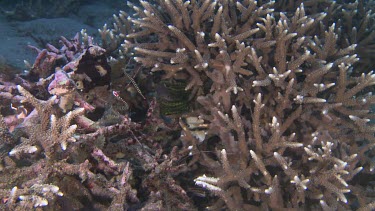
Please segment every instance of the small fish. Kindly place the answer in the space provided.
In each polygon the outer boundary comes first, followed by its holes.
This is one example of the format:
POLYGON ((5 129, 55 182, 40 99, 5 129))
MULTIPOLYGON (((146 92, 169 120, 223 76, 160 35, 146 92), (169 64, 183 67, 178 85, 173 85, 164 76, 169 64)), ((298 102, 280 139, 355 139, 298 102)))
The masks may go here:
POLYGON ((122 98, 121 97, 118 91, 113 90, 112 92, 114 96, 122 102, 124 103, 127 108, 129 107, 126 101, 122 98))

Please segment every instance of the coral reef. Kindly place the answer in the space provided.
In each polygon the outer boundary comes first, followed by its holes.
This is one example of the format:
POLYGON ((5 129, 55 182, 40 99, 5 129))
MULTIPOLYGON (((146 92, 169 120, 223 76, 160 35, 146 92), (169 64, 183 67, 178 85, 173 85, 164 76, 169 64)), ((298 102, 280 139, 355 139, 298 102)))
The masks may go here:
MULTIPOLYGON (((157 1, 157 5, 146 1, 141 1, 143 9, 133 6, 138 16, 130 19, 135 26, 134 32, 126 35, 125 50, 135 50, 135 60, 150 68, 151 72, 162 71, 164 79, 188 81, 187 90, 191 89, 199 103, 188 116, 198 115, 194 124, 206 126, 205 135, 197 135, 195 127, 183 123, 183 145, 192 150, 193 158, 189 165, 205 166, 205 175, 197 177, 195 181, 197 185, 209 190, 220 198, 211 208, 215 210, 225 206, 231 210, 295 208, 349 209, 356 206, 365 206, 373 200, 371 192, 359 193, 361 185, 349 182, 356 176, 372 175, 374 166, 373 160, 374 128, 369 122, 373 115, 370 107, 374 104, 371 89, 375 83, 375 74, 353 66, 359 59, 355 51, 360 52, 360 42, 345 44, 338 42, 347 38, 338 35, 342 27, 333 23, 327 26, 325 18, 331 14, 311 12, 313 5, 307 3, 310 14, 306 14, 304 4, 300 4, 293 12, 281 12, 274 9, 272 1, 263 3, 249 0, 240 2, 224 1, 157 1), (215 149, 216 155, 204 152, 208 148, 215 149)), ((365 52, 360 58, 365 62, 365 52)), ((367 27, 364 22, 361 27, 367 27)))
POLYGON ((330 25, 334 23, 340 31, 337 31, 338 39, 337 41, 341 47, 348 46, 353 44, 357 45, 355 52, 358 56, 361 59, 353 65, 362 71, 360 72, 367 72, 371 71, 374 65, 373 60, 374 43, 375 37, 373 30, 374 25, 373 20, 374 15, 373 11, 374 2, 361 0, 357 1, 328 1, 278 1, 274 4, 276 8, 292 12, 302 3, 304 3, 307 13, 311 15, 316 14, 327 8, 325 12, 327 17, 322 21, 326 25, 330 25))
POLYGON ((375 208, 375 155, 374 98, 373 93, 375 82, 371 49, 374 43, 372 2, 293 1, 171 0, 140 1, 140 5, 127 3, 135 12, 115 14, 113 28, 106 24, 100 31, 102 40, 100 45, 83 31, 71 40, 61 37, 61 49, 48 44, 44 50, 32 46, 39 54, 26 75, 0 76, 0 98, 2 102, 0 121, 0 187, 1 209, 22 210, 39 207, 48 210, 306 210, 370 210, 375 208))

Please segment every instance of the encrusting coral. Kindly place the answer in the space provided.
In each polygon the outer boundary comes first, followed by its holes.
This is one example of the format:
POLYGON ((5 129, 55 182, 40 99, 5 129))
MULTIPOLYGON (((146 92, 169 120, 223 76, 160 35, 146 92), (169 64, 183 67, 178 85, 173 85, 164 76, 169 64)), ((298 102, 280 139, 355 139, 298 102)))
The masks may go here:
POLYGON ((375 208, 374 181, 375 157, 374 96, 375 74, 369 70, 373 66, 370 53, 363 48, 373 42, 371 4, 360 1, 349 3, 326 1, 287 1, 223 0, 213 1, 152 0, 140 1, 140 5, 128 4, 136 13, 128 16, 124 11, 114 18, 114 29, 105 26, 100 31, 103 40, 101 48, 82 30, 83 43, 77 35, 72 41, 62 37, 63 48, 58 49, 50 45, 41 51, 27 76, 15 76, 12 82, 0 81, 0 96, 10 108, 3 109, 0 124, 0 136, 3 140, 0 146, 1 170, 0 188, 1 208, 18 209, 42 207, 47 209, 144 210, 302 210, 370 210, 375 208), (343 14, 345 20, 360 23, 360 28, 345 28, 343 22, 337 19, 343 14), (356 8, 367 11, 361 15, 354 14, 356 8))

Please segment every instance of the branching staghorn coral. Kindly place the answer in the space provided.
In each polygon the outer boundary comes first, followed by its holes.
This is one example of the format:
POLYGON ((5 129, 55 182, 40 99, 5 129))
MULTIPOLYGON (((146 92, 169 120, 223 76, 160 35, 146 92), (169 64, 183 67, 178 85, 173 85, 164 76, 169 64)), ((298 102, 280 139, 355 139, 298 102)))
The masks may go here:
POLYGON ((284 11, 294 11, 303 2, 306 10, 309 15, 320 13, 324 11, 326 13, 327 17, 323 20, 324 24, 330 24, 335 23, 340 29, 337 33, 338 37, 338 41, 342 47, 349 46, 353 44, 357 45, 355 52, 361 60, 353 65, 363 72, 367 72, 371 71, 374 65, 372 61, 375 38, 373 27, 374 27, 373 21, 374 17, 373 11, 374 1, 371 0, 367 1, 362 0, 348 1, 333 1, 328 0, 324 1, 277 1, 275 7, 284 11))
POLYGON ((360 60, 355 66, 360 69, 364 72, 368 72, 372 70, 374 65, 374 49, 375 45, 374 20, 374 16, 373 9, 374 1, 369 1, 358 0, 352 3, 347 3, 343 5, 341 11, 337 9, 334 15, 343 17, 342 22, 339 22, 343 31, 340 34, 340 38, 344 45, 357 44, 356 52, 360 60))
POLYGON ((190 164, 206 167, 205 175, 196 178, 196 183, 221 198, 209 208, 214 210, 226 207, 232 210, 267 209, 347 209, 372 206, 373 197, 369 191, 360 196, 354 191, 363 186, 354 179, 373 175, 374 139, 374 125, 369 121, 375 117, 371 109, 375 101, 370 90, 375 84, 375 75, 371 72, 362 73, 353 66, 359 59, 355 52, 357 44, 344 45, 338 41, 339 26, 335 24, 326 25, 327 12, 306 14, 303 3, 292 13, 273 10, 274 2, 238 1, 169 1, 141 2, 143 8, 132 6, 138 14, 130 19, 135 26, 135 31, 127 36, 124 47, 135 52, 135 60, 149 68, 151 72, 161 71, 164 79, 189 81, 185 89, 193 89, 199 103, 192 113, 198 124, 208 125, 204 136, 197 136, 194 129, 180 120, 183 131, 182 141, 193 157, 190 164), (208 148, 215 149, 216 157, 204 151, 208 148))
MULTIPOLYGON (((247 13, 239 20, 237 25, 233 23, 237 28, 231 29, 226 28, 225 34, 218 34, 221 25, 226 25, 225 21, 231 21, 230 17, 228 17, 230 9, 226 3, 220 6, 219 2, 204 1, 202 2, 190 2, 175 1, 158 2, 165 11, 171 12, 166 16, 158 11, 156 7, 145 1, 140 1, 145 9, 144 11, 134 6, 139 18, 129 18, 139 29, 136 28, 134 32, 127 35, 127 39, 124 46, 126 50, 134 48, 137 54, 135 60, 141 63, 146 67, 152 67, 152 72, 158 71, 162 71, 166 73, 164 78, 185 79, 190 78, 185 90, 193 89, 193 94, 203 87, 204 81, 202 81, 201 74, 207 72, 209 66, 221 65, 229 68, 229 55, 226 49, 233 53, 240 41, 251 36, 259 30, 258 28, 253 29, 248 27, 254 22, 258 15, 263 15, 273 11, 269 8, 271 3, 265 5, 259 9, 257 14, 252 14, 256 7, 249 5, 247 13), (215 58, 225 61, 223 63, 215 63, 215 58), (172 14, 182 13, 182 16, 172 14), (141 43, 137 40, 146 40, 141 43), (225 38, 228 43, 224 42, 223 37, 225 38), (223 16, 226 20, 221 20, 223 16), (210 31, 206 30, 210 27, 210 31)), ((220 68, 225 72, 215 73, 211 74, 220 74, 221 80, 230 81, 230 85, 223 85, 223 91, 232 91, 236 93, 242 88, 236 86, 235 75, 238 74, 249 75, 251 73, 241 68, 244 58, 239 56, 232 70, 220 68)), ((227 92, 220 92, 220 94, 228 96, 227 92)), ((242 54, 242 49, 238 53, 242 54)), ((237 23, 237 20, 231 20, 237 23)))
POLYGON ((22 131, 19 143, 10 140, 15 139, 6 129, 6 124, 1 124, 3 132, 2 137, 7 138, 1 147, 1 151, 9 149, 9 157, 2 155, 1 159, 4 164, 0 172, 1 176, 0 183, 1 190, 0 195, 3 201, 0 209, 21 210, 48 206, 48 209, 61 209, 89 207, 95 207, 95 209, 105 209, 100 203, 94 203, 85 206, 85 200, 93 200, 93 196, 110 200, 112 202, 107 207, 112 210, 123 210, 129 207, 128 202, 134 204, 139 202, 135 192, 130 183, 132 170, 127 162, 116 162, 107 156, 88 139, 85 148, 88 152, 83 153, 84 147, 66 143, 75 141, 77 125, 70 123, 77 117, 83 114, 84 108, 75 109, 60 117, 56 116, 57 111, 54 107, 56 96, 52 96, 49 100, 45 101, 35 98, 32 94, 19 85, 18 90, 24 97, 23 102, 31 104, 35 109, 16 130, 22 131), (105 176, 98 174, 94 171, 104 172, 105 176), (17 145, 10 151, 9 146, 17 145), (78 153, 83 157, 83 161, 78 157, 78 153), (75 199, 74 195, 84 198, 75 199), (61 200, 69 200, 62 204, 61 200), (86 187, 80 183, 86 183, 86 187))
POLYGON ((37 122, 28 129, 30 132, 30 137, 26 138, 21 138, 23 142, 10 151, 8 155, 16 155, 20 153, 35 153, 38 149, 37 145, 41 146, 46 157, 50 158, 55 150, 55 145, 58 144, 60 145, 62 150, 66 150, 68 141, 74 141, 72 137, 78 125, 70 125, 70 122, 76 117, 80 115, 84 112, 84 108, 77 109, 66 114, 64 117, 58 118, 52 113, 52 107, 56 98, 57 97, 52 97, 47 101, 42 101, 37 99, 30 93, 22 87, 18 86, 17 88, 22 95, 25 96, 25 101, 31 103, 35 108, 37 115, 40 116, 40 122, 37 122))
POLYGON ((183 162, 180 166, 174 166, 183 155, 174 150, 176 153, 169 155, 172 142, 177 142, 176 132, 167 128, 160 117, 154 114, 155 102, 152 96, 149 110, 128 112, 129 106, 141 108, 149 103, 135 82, 137 71, 129 66, 119 68, 126 73, 119 76, 112 75, 104 49, 92 44, 92 39, 82 30, 83 43, 79 39, 78 33, 71 41, 61 36, 62 48, 58 49, 51 45, 47 45, 46 49, 40 50, 34 47, 39 53, 33 65, 29 65, 30 70, 29 74, 16 76, 14 81, 9 82, 1 78, 0 93, 3 109, 0 113, 5 116, 1 121, 0 166, 0 210, 22 210, 42 207, 47 210, 76 210, 80 209, 103 210, 124 210, 144 207, 148 209, 171 207, 193 207, 186 193, 174 179, 180 172, 186 171, 183 162), (142 98, 140 102, 136 97, 123 98, 123 92, 138 93, 137 97, 142 98), (135 113, 140 120, 133 121, 129 116, 135 113), (180 202, 181 198, 189 202, 180 202), (137 173, 133 176, 133 168, 137 173), (109 85, 114 89, 109 91, 109 85), (84 107, 86 116, 83 116, 84 107), (90 106, 92 102, 96 107, 90 106), (153 194, 149 195, 150 190, 153 194))
MULTIPOLYGON (((38 154, 43 153, 49 162, 56 162, 58 149, 55 146, 59 144, 62 150, 66 150, 68 141, 74 141, 72 137, 78 125, 71 125, 71 121, 77 116, 82 114, 84 110, 83 108, 70 112, 63 117, 57 118, 52 112, 52 107, 56 98, 55 96, 51 97, 48 101, 37 100, 34 96, 21 86, 17 86, 18 90, 24 97, 24 101, 34 105, 35 111, 27 117, 35 120, 30 120, 29 125, 23 125, 28 132, 29 137, 20 137, 21 143, 15 146, 9 153, 10 156, 15 156, 19 158, 23 154, 38 154)), ((43 160, 38 160, 32 165, 27 167, 23 167, 21 171, 15 169, 16 164, 7 157, 1 156, 8 165, 6 171, 12 171, 14 174, 12 179, 7 181, 8 184, 16 184, 13 182, 30 173, 29 176, 37 176, 22 184, 22 189, 15 186, 10 190, 1 192, 3 197, 10 193, 6 203, 6 208, 17 210, 29 208, 46 206, 51 200, 55 204, 56 196, 64 196, 59 190, 59 186, 51 185, 46 183, 48 179, 46 171, 51 171, 46 167, 43 171, 39 170, 39 176, 34 175, 34 171, 42 166, 46 165, 43 160)), ((8 186, 2 181, 2 188, 8 186)), ((4 179, 8 177, 3 175, 4 179)), ((2 128, 5 129, 5 124, 2 128)), ((11 144, 15 145, 16 143, 11 144)))
MULTIPOLYGON (((48 209, 132 210, 202 210, 302 210, 370 210, 374 208, 374 116, 373 109, 375 101, 372 92, 375 82, 375 73, 360 68, 361 57, 358 41, 343 34, 343 24, 336 18, 347 12, 340 9, 346 8, 354 14, 355 8, 362 8, 363 2, 348 3, 325 1, 243 1, 223 0, 213 1, 151 0, 139 2, 141 6, 130 4, 136 14, 121 12, 115 19, 114 29, 105 28, 101 31, 103 42, 101 47, 92 45, 93 41, 82 31, 83 43, 76 37, 71 41, 62 37, 63 46, 60 50, 48 45, 46 50, 41 50, 31 72, 40 77, 38 82, 27 82, 32 74, 11 83, 0 81, 0 97, 7 99, 6 104, 15 103, 9 108, 1 111, 5 121, 0 124, 0 137, 7 140, 0 144, 0 187, 1 209, 23 209, 43 206, 48 209), (142 101, 125 99, 119 94, 141 79, 142 101), (100 80, 88 84, 95 74, 105 77, 107 86, 100 86, 100 80), (61 102, 64 97, 71 100, 71 106, 56 106, 57 99, 61 102), (79 107, 91 108, 86 101, 96 106, 83 116, 79 107), (133 111, 138 104, 146 104, 149 110, 133 111), (124 51, 113 53, 124 38, 124 51), (56 67, 60 58, 67 58, 63 67, 56 67), (72 92, 79 92, 83 98, 73 98, 72 92), (8 121, 22 110, 20 118, 8 121), (29 103, 19 106, 20 99, 29 103), (29 108, 36 108, 34 112, 28 113, 29 108), (109 53, 118 58, 108 58, 109 53), (134 55, 134 61, 127 57, 134 55), (140 119, 132 120, 132 115, 140 119)), ((372 24, 363 24, 364 37, 372 34, 365 30, 372 24)), ((371 23, 371 12, 366 9, 369 19, 364 18, 362 23, 371 23)))

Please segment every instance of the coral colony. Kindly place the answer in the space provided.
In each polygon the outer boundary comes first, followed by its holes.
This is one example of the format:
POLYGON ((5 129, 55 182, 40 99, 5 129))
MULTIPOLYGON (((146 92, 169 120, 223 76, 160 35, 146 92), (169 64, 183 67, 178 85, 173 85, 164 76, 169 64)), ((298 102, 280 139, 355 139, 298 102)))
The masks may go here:
POLYGON ((44 49, 31 47, 38 55, 26 74, 0 78, 0 98, 2 102, 0 124, 0 156, 1 160, 0 183, 1 210, 274 210, 375 210, 375 154, 374 95, 375 75, 370 68, 374 68, 375 36, 374 14, 371 10, 372 1, 340 1, 192 0, 151 0, 127 5, 133 10, 129 15, 122 11, 114 17, 113 28, 106 25, 99 30, 102 40, 94 40, 83 30, 72 39, 61 37, 61 46, 46 45, 44 49))

